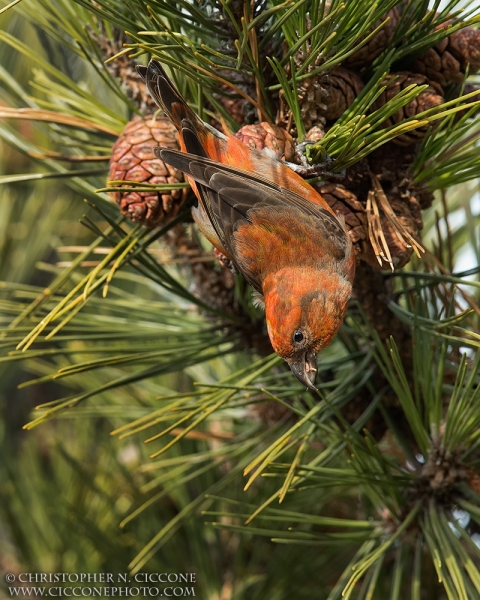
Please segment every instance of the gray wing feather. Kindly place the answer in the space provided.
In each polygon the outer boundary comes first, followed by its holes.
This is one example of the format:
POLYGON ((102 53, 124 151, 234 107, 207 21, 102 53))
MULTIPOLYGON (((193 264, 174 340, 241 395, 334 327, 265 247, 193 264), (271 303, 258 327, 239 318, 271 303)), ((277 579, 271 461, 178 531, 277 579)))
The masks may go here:
POLYGON ((241 222, 247 220, 249 211, 259 207, 288 208, 294 207, 310 217, 309 223, 329 238, 335 250, 336 258, 341 260, 348 252, 350 244, 349 238, 342 225, 335 216, 323 208, 275 183, 246 171, 222 164, 207 158, 179 151, 158 147, 154 149, 157 157, 192 177, 196 182, 208 215, 221 241, 234 260, 234 233, 237 225, 241 222))

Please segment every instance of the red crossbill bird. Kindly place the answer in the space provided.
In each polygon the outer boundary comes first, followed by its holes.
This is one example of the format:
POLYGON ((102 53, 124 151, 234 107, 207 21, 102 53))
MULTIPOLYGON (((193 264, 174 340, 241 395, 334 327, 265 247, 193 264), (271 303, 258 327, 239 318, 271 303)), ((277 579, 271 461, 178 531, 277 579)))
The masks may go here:
POLYGON ((268 333, 274 350, 285 360, 298 380, 313 390, 317 369, 317 353, 331 342, 341 325, 351 293, 355 267, 355 254, 341 218, 336 216, 320 194, 288 166, 264 152, 249 147, 232 135, 225 135, 200 119, 186 103, 158 61, 151 60, 148 67, 139 67, 138 71, 146 83, 150 93, 178 130, 181 151, 158 147, 154 149, 157 157, 185 173, 199 201, 193 217, 202 232, 220 252, 230 259, 236 268, 256 291, 263 295, 268 333))

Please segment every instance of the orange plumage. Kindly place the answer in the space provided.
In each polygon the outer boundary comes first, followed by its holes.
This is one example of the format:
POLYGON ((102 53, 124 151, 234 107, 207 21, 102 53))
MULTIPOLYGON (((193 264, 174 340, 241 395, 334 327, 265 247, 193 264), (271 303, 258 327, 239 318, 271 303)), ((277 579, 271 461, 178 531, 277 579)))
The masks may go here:
POLYGON ((265 153, 248 147, 234 136, 226 136, 204 122, 190 109, 158 62, 152 59, 147 67, 138 68, 152 96, 178 129, 182 152, 155 147, 155 154, 164 161, 185 172, 199 200, 199 206, 194 211, 194 217, 200 229, 216 248, 232 260, 238 270, 254 288, 264 296, 268 332, 275 351, 287 361, 296 377, 307 386, 314 389, 317 353, 332 341, 342 322, 351 291, 355 267, 355 257, 349 237, 344 227, 319 193, 288 166, 265 153))

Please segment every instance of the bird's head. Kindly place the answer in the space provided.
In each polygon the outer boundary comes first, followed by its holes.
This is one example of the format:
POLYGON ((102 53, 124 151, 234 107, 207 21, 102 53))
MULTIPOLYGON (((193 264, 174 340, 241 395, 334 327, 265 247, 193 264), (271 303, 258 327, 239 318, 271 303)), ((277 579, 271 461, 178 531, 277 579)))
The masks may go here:
POLYGON ((309 388, 315 390, 315 380, 317 372, 317 354, 333 340, 341 325, 351 293, 352 287, 349 281, 331 269, 297 268, 290 267, 265 276, 263 287, 267 326, 270 340, 275 351, 286 360, 297 379, 309 388))

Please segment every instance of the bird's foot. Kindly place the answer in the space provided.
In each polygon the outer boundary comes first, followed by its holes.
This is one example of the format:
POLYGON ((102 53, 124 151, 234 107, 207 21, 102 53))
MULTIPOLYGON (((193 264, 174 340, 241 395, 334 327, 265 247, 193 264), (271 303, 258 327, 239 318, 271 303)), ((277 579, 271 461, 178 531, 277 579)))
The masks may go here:
POLYGON ((321 163, 311 164, 307 155, 307 147, 317 143, 314 141, 306 140, 303 142, 296 145, 295 152, 300 164, 285 162, 286 165, 301 176, 305 178, 320 177, 323 179, 327 179, 337 181, 342 181, 345 177, 346 171, 345 169, 338 173, 330 170, 334 163, 334 161, 329 155, 325 155, 325 159, 321 163))
POLYGON ((233 275, 238 274, 238 272, 233 262, 219 250, 215 247, 213 251, 221 266, 231 271, 233 275))

